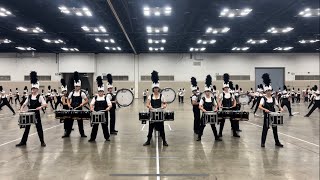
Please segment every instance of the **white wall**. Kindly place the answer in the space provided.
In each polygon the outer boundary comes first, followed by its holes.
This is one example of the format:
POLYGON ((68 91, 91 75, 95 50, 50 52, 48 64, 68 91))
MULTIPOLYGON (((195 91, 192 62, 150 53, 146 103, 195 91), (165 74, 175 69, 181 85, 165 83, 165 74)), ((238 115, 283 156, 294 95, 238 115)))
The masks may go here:
POLYGON ((95 70, 96 66, 95 54, 59 54, 59 72, 64 73, 71 73, 75 71, 81 72, 94 73, 95 73, 96 69, 95 70))

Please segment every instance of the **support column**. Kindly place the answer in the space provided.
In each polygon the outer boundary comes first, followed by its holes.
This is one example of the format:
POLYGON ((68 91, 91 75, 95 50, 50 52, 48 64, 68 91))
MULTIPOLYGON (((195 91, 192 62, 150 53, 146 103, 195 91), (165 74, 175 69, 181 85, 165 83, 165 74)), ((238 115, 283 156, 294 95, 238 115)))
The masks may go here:
POLYGON ((134 85, 135 99, 139 98, 139 93, 140 95, 139 88, 139 77, 140 79, 139 74, 139 55, 134 55, 134 85))

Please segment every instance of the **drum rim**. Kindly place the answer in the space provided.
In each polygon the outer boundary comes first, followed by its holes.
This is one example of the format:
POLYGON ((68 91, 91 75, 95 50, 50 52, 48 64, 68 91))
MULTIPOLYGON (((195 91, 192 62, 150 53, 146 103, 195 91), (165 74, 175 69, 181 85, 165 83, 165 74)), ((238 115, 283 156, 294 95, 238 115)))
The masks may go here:
POLYGON ((133 97, 131 102, 130 103, 126 105, 122 105, 117 101, 118 106, 121 107, 127 107, 131 105, 134 101, 134 96, 131 90, 126 88, 122 88, 118 90, 115 96, 116 98, 117 96, 121 91, 125 90, 130 92, 132 96, 133 97))
POLYGON ((174 93, 174 98, 171 102, 167 101, 165 102, 168 104, 173 103, 175 101, 176 97, 176 93, 173 88, 167 87, 162 89, 161 89, 160 93, 162 94, 162 90, 163 91, 166 89, 171 89, 174 93))

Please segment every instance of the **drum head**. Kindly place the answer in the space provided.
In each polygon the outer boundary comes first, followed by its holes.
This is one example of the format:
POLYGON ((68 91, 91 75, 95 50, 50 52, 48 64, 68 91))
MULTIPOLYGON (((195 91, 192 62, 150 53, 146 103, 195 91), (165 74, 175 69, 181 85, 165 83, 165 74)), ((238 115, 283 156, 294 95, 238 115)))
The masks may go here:
POLYGON ((239 102, 242 104, 248 104, 249 100, 249 98, 247 94, 241 94, 239 97, 239 102))
POLYGON ((121 107, 125 107, 129 106, 133 103, 134 99, 134 96, 132 92, 128 89, 119 89, 116 94, 116 98, 117 104, 121 107))
POLYGON ((161 93, 164 97, 167 103, 169 104, 173 102, 174 102, 175 98, 176 98, 176 94, 174 90, 171 88, 165 88, 161 90, 161 93))

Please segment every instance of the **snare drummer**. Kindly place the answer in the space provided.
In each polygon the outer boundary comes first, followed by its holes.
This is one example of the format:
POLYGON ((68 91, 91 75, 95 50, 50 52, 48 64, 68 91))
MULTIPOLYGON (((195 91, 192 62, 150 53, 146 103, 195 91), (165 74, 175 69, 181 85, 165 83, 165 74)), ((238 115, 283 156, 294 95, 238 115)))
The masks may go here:
MULTIPOLYGON (((259 108, 260 109, 264 111, 264 121, 262 133, 261 142, 261 147, 265 147, 265 143, 269 126, 269 116, 268 118, 270 112, 275 112, 275 110, 274 106, 276 105, 282 113, 283 109, 279 106, 277 99, 276 101, 276 98, 272 97, 272 92, 271 81, 269 77, 269 74, 266 73, 262 76, 264 84, 264 90, 266 94, 266 96, 260 99, 259 108)), ((275 141, 275 145, 279 147, 283 147, 283 146, 280 142, 278 136, 277 126, 272 126, 273 133, 275 141)))
MULTIPOLYGON (((24 107, 28 105, 28 109, 32 110, 32 112, 35 112, 36 123, 35 124, 42 147, 45 147, 46 145, 44 141, 43 131, 40 114, 40 110, 48 105, 40 94, 38 94, 39 87, 39 83, 37 77, 37 73, 34 71, 30 72, 31 88, 32 93, 28 96, 24 103, 21 107, 20 111, 23 111, 24 107)), ((27 141, 31 125, 27 125, 24 132, 23 136, 19 144, 15 145, 18 147, 21 146, 25 146, 27 141)))
MULTIPOLYGON (((69 110, 68 101, 67 86, 65 80, 66 79, 62 79, 60 80, 61 84, 61 91, 62 95, 61 96, 61 100, 63 107, 64 110, 69 110)), ((64 119, 63 124, 64 122, 64 136, 63 134, 62 138, 69 137, 68 132, 68 127, 70 123, 70 120, 72 119, 64 119)))
MULTIPOLYGON (((77 71, 75 71, 74 74, 74 86, 76 88, 72 91, 70 93, 68 97, 68 107, 71 109, 78 110, 82 110, 82 107, 88 103, 88 99, 84 91, 81 90, 81 81, 79 75, 77 71)), ((83 137, 87 137, 85 134, 83 126, 83 120, 77 120, 78 124, 79 132, 82 138, 83 137)), ((73 119, 69 121, 67 121, 68 125, 66 137, 68 137, 70 134, 71 133, 74 120, 73 119)))
MULTIPOLYGON (((218 109, 218 106, 216 101, 213 96, 212 98, 211 95, 211 89, 212 79, 210 75, 207 75, 205 88, 204 93, 205 91, 205 97, 201 98, 199 105, 199 109, 203 112, 202 114, 202 118, 200 122, 200 128, 197 141, 201 141, 201 136, 203 135, 203 131, 206 125, 205 118, 205 113, 208 111, 213 111, 213 107, 215 107, 214 110, 216 113, 218 109)), ((221 139, 218 135, 215 124, 210 124, 213 133, 216 141, 221 141, 221 139)))
MULTIPOLYGON (((152 82, 152 89, 153 93, 148 97, 147 104, 147 108, 150 109, 155 109, 160 108, 165 109, 167 105, 167 104, 164 97, 160 92, 160 90, 158 72, 154 71, 153 71, 151 75, 152 82)), ((150 145, 150 142, 152 138, 153 130, 154 128, 160 131, 160 135, 162 137, 163 143, 164 146, 168 146, 168 144, 166 141, 164 126, 164 122, 149 122, 149 126, 147 140, 143 145, 144 146, 150 145)))
POLYGON ((199 134, 200 126, 200 113, 199 104, 200 100, 199 95, 197 92, 198 89, 197 84, 196 78, 192 77, 191 80, 191 90, 193 94, 192 93, 191 99, 191 103, 193 107, 194 120, 194 124, 193 129, 195 134, 199 134))
POLYGON ((5 93, 5 91, 4 91, 2 86, 0 86, 0 103, 1 101, 0 106, 0 110, 1 110, 3 106, 7 106, 12 112, 14 116, 16 114, 9 102, 8 99, 7 95, 5 93))
POLYGON ((319 92, 318 88, 316 84, 314 87, 315 92, 312 96, 313 102, 314 100, 314 104, 313 106, 308 113, 308 114, 305 115, 305 117, 309 117, 313 112, 314 110, 318 108, 320 111, 320 90, 319 92))
MULTIPOLYGON (((109 139, 110 136, 108 128, 108 114, 107 112, 111 109, 112 105, 111 101, 108 99, 106 95, 104 95, 104 85, 101 76, 98 76, 96 80, 97 82, 98 88, 98 96, 95 96, 92 100, 90 104, 90 110, 93 111, 99 111, 104 110, 105 112, 105 117, 106 121, 105 123, 101 123, 102 128, 105 140, 107 141, 111 141, 109 139)), ((90 142, 94 142, 96 138, 98 130, 99 124, 93 124, 92 129, 91 135, 89 141, 90 142)))
MULTIPOLYGON (((107 74, 107 82, 108 80, 107 89, 108 89, 107 98, 111 101, 112 105, 111 109, 110 110, 110 134, 117 135, 118 131, 116 129, 115 131, 116 115, 116 102, 117 104, 115 93, 114 95, 112 91, 113 87, 113 81, 112 76, 111 74, 107 74)), ((116 88, 115 86, 115 90, 116 92, 116 88)))

